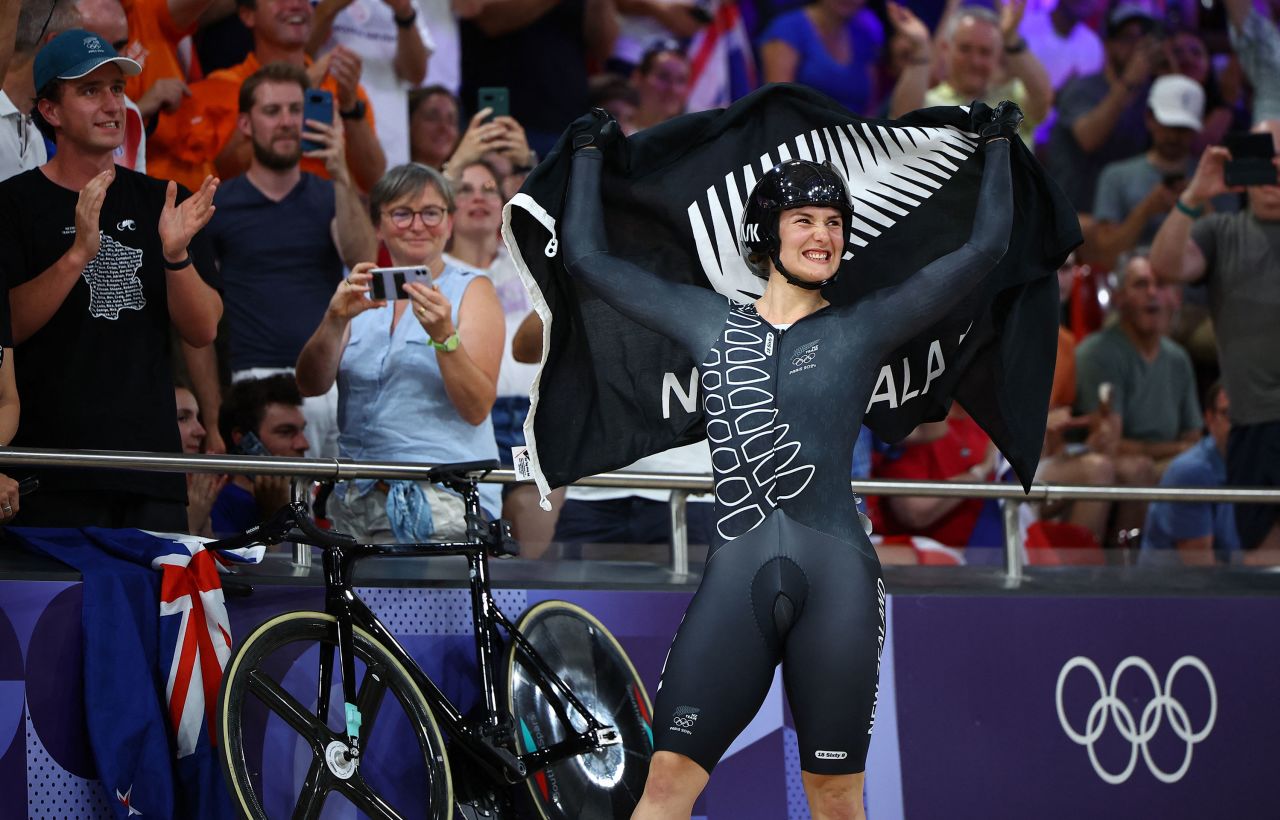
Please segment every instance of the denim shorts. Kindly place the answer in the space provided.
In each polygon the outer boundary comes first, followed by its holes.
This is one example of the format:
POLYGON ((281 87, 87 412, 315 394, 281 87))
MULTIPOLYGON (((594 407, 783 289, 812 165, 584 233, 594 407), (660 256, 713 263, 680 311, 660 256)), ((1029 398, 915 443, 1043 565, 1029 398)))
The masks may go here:
POLYGON ((530 408, 530 402, 527 396, 505 396, 496 398, 491 412, 491 416, 499 460, 503 466, 509 468, 513 466, 511 448, 526 445, 523 427, 530 408))

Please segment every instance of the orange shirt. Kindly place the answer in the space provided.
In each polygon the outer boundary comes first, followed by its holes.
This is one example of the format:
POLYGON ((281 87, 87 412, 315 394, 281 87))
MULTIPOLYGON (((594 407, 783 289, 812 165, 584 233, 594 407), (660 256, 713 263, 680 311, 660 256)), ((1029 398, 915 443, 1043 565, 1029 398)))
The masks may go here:
MULTIPOLYGON (((262 66, 252 52, 246 60, 237 66, 216 71, 191 86, 191 94, 177 111, 160 115, 155 131, 148 139, 148 175, 174 180, 193 190, 197 190, 206 175, 216 174, 214 161, 234 132, 239 115, 238 102, 240 88, 244 81, 262 66)), ((329 176, 322 161, 305 157, 301 162, 302 170, 324 178, 329 176)), ((373 110, 363 87, 357 87, 358 98, 366 104, 365 120, 374 128, 373 110)), ((328 74, 320 86, 337 96, 338 88, 336 79, 328 74)))
POLYGON ((134 100, 139 100, 157 79, 172 77, 186 79, 186 74, 177 54, 177 43, 196 29, 194 25, 185 30, 179 29, 172 18, 167 0, 122 0, 127 18, 130 39, 121 54, 138 62, 143 68, 139 75, 126 78, 125 94, 134 100))

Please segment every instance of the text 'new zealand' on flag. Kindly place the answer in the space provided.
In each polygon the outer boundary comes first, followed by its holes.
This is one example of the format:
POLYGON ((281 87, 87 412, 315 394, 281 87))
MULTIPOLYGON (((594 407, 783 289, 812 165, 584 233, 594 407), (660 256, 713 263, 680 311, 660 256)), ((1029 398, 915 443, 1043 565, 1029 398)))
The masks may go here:
MULTIPOLYGON (((969 239, 983 162, 971 121, 986 106, 929 108, 895 121, 861 119, 818 92, 789 84, 763 87, 726 109, 689 114, 631 136, 606 164, 603 192, 609 251, 669 280, 709 287, 738 302, 752 302, 762 293, 764 282, 750 272, 740 254, 741 213, 754 183, 775 165, 792 157, 832 162, 849 184, 854 210, 838 280, 823 293, 837 307, 902 280, 969 239)), ((695 363, 676 344, 622 316, 569 276, 560 257, 557 230, 567 187, 573 126, 504 211, 504 235, 544 323, 543 361, 526 426, 533 472, 543 493, 584 476, 619 468, 647 455, 704 437, 695 363)), ((1054 367, 1057 332, 1057 266, 1081 240, 1076 213, 1024 146, 1015 140, 1013 155, 1016 214, 1008 251, 999 265, 941 321, 882 361, 864 422, 883 439, 896 442, 922 422, 943 418, 953 397, 983 426, 1027 486, 1038 464, 1054 367)))

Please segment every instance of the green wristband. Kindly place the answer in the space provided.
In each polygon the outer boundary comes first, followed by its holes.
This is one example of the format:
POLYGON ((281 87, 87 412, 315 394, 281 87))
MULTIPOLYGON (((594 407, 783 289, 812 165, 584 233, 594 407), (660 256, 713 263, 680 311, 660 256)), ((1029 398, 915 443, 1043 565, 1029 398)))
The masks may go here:
POLYGON ((1192 219, 1197 219, 1203 215, 1205 210, 1203 206, 1197 208, 1193 208, 1187 205, 1179 197, 1175 202, 1176 209, 1192 219))

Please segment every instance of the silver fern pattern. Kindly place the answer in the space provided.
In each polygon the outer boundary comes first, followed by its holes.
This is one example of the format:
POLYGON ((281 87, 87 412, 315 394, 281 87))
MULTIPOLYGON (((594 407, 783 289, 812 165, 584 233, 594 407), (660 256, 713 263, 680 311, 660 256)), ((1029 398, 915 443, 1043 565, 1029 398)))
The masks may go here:
POLYGON ((760 175, 787 159, 830 160, 843 174, 853 196, 853 215, 843 257, 846 261, 929 197, 957 172, 960 163, 976 151, 976 136, 950 127, 885 126, 862 123, 811 130, 781 144, 758 160, 726 175, 722 182, 707 188, 703 198, 688 205, 687 213, 702 268, 710 284, 720 293, 734 300, 759 297, 764 282, 750 272, 741 256, 738 235, 744 203, 760 175))
POLYGON ((703 364, 701 376, 706 417, 706 431, 712 456, 719 536, 731 541, 758 526, 779 503, 803 492, 813 477, 815 465, 800 461, 800 442, 788 439, 789 425, 777 423, 776 395, 777 361, 773 332, 751 305, 735 305, 729 314, 720 343, 714 345, 703 364))

